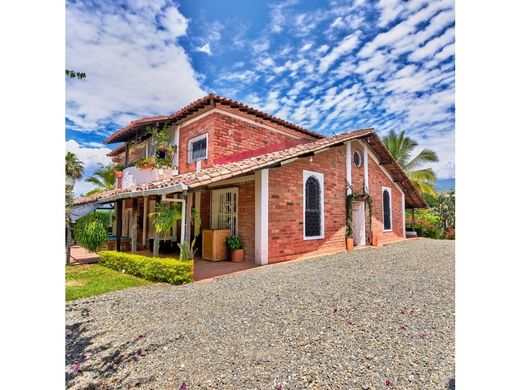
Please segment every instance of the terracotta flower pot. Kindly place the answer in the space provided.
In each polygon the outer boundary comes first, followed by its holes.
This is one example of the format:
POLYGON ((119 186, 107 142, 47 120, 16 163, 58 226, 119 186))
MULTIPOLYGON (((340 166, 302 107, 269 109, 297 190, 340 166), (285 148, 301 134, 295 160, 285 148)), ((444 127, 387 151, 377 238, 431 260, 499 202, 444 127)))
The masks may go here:
POLYGON ((244 253, 245 253, 244 249, 234 249, 236 250, 231 250, 231 261, 237 263, 244 262, 244 253))
POLYGON ((354 238, 347 238, 346 241, 346 247, 347 251, 353 251, 354 246, 353 239, 354 238))
POLYGON ((379 246, 378 245, 378 236, 376 235, 372 235, 371 241, 371 245, 375 247, 379 246))

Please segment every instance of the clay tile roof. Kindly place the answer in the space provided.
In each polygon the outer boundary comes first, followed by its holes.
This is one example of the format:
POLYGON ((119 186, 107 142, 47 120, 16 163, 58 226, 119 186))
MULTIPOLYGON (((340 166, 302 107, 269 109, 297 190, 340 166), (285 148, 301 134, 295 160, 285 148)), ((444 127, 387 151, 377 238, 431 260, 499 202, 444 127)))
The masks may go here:
POLYGON ((107 144, 126 141, 134 135, 139 128, 145 127, 157 123, 163 123, 167 121, 174 124, 190 115, 207 106, 218 103, 232 107, 285 127, 319 139, 324 138, 323 135, 309 130, 303 127, 261 111, 235 100, 217 95, 215 93, 212 93, 191 103, 172 114, 167 116, 159 116, 135 120, 125 127, 117 131, 105 140, 104 143, 107 144))
POLYGON ((395 182, 399 184, 405 191, 406 208, 424 208, 428 206, 417 189, 411 182, 384 145, 379 137, 372 128, 367 128, 343 133, 338 135, 291 147, 286 149, 227 163, 204 169, 198 173, 190 172, 174 176, 170 178, 133 187, 109 191, 90 197, 84 197, 76 200, 73 204, 83 204, 98 201, 106 203, 119 199, 145 195, 146 190, 150 193, 162 188, 166 190, 162 193, 179 192, 179 188, 186 189, 192 189, 220 181, 229 178, 249 174, 259 169, 279 166, 282 162, 300 157, 311 156, 315 153, 340 145, 349 140, 360 138, 365 138, 367 142, 380 160, 377 162, 386 168, 395 182))

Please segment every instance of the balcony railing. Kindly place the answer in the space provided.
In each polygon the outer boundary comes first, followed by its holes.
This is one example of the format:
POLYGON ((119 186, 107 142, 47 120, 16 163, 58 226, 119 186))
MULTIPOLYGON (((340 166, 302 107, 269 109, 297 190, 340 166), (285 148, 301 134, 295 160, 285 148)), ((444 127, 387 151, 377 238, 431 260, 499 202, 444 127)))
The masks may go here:
POLYGON ((134 166, 124 168, 123 173, 122 184, 122 188, 126 188, 155 181, 166 179, 170 177, 174 176, 178 174, 178 170, 174 170, 170 168, 138 168, 134 166))

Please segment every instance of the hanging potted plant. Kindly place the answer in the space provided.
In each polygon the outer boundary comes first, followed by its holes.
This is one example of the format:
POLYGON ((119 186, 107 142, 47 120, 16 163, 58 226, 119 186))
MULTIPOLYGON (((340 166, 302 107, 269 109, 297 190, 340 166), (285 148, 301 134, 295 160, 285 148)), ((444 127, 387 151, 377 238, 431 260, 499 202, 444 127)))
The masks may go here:
POLYGON ((226 238, 226 245, 230 251, 231 253, 231 261, 239 263, 244 261, 244 252, 243 244, 239 236, 232 236, 226 238))

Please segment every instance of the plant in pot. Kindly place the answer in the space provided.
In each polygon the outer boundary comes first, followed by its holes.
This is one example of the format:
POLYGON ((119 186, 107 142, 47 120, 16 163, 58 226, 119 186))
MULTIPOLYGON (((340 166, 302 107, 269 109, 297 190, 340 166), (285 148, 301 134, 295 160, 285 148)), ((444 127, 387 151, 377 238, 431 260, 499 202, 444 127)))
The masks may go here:
POLYGON ((346 240, 346 247, 347 251, 353 251, 354 244, 353 240, 352 231, 350 227, 347 227, 346 240))
POLYGON ((135 166, 139 169, 152 169, 156 167, 157 163, 155 157, 147 157, 145 158, 141 158, 136 161, 135 166))
POLYGON ((243 244, 239 236, 231 236, 226 238, 226 245, 229 250, 230 250, 231 254, 231 261, 234 262, 243 262, 244 260, 244 251, 243 244))

